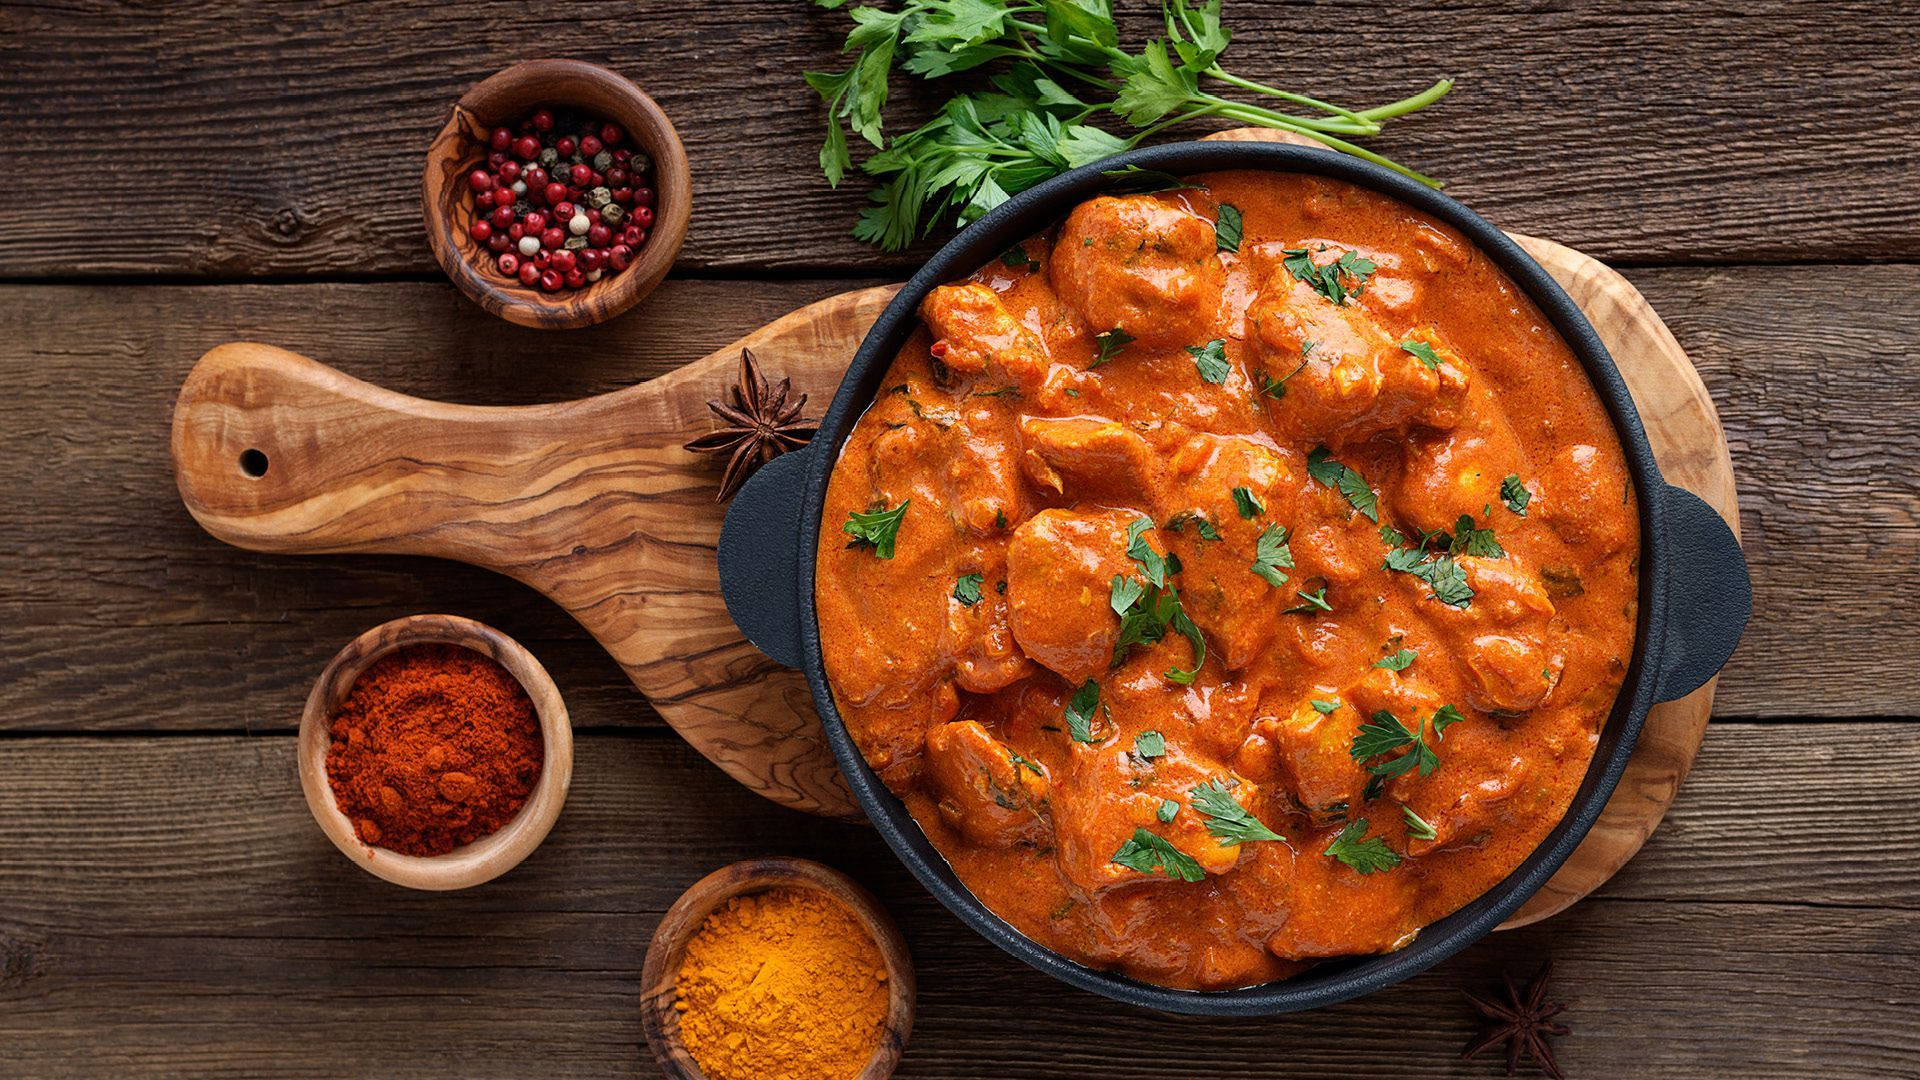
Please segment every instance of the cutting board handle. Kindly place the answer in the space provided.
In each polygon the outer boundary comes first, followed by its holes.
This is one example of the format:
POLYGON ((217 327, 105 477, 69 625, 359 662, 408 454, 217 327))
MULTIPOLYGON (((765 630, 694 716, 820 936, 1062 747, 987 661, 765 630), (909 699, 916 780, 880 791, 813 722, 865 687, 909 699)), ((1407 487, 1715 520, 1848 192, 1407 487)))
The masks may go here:
POLYGON ((800 524, 806 488, 805 476, 813 450, 786 454, 762 466, 737 493, 725 517, 717 554, 722 594, 730 616, 749 641, 776 662, 795 668, 802 667, 801 610, 796 585, 799 576, 800 524))

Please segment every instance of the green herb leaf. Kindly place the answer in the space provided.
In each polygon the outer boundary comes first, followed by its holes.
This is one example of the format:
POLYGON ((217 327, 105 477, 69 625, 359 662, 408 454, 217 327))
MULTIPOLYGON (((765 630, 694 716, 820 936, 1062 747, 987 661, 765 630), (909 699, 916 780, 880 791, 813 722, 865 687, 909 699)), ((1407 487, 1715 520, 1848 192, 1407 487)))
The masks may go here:
POLYGON ((1171 822, 1177 814, 1181 805, 1177 800, 1168 798, 1162 800, 1156 812, 1157 819, 1163 823, 1171 822))
POLYGON ((1221 203, 1219 209, 1218 215, 1215 225, 1217 250, 1238 252, 1243 236, 1243 221, 1241 211, 1231 204, 1221 203))
POLYGON ((1251 519, 1265 512, 1264 506, 1248 487, 1241 486, 1232 487, 1232 495, 1239 513, 1243 519, 1251 519))
POLYGON ((1131 521, 1126 530, 1127 542, 1127 554, 1139 564, 1149 584, 1158 587, 1166 585, 1168 569, 1166 558, 1154 550, 1145 540, 1143 534, 1155 527, 1152 519, 1144 516, 1131 521))
POLYGON ((1437 836, 1437 832, 1433 825, 1421 818, 1410 806, 1403 804, 1401 808, 1410 840, 1433 841, 1437 836))
POLYGON ((1323 265, 1316 264, 1308 250, 1303 248, 1282 249, 1286 257, 1282 263, 1297 280, 1307 284, 1335 305, 1344 305, 1349 297, 1357 298, 1363 293, 1368 280, 1377 268, 1372 261, 1350 250, 1343 253, 1336 261, 1323 265))
POLYGON ((1396 547, 1406 543, 1405 536, 1391 526, 1382 525, 1379 530, 1379 535, 1382 541, 1391 547, 1396 547))
POLYGON ((1065 716, 1070 737, 1076 741, 1090 743, 1096 741, 1092 729, 1092 719, 1099 702, 1100 687, 1095 680, 1088 679, 1070 698, 1066 707, 1065 716))
POLYGON ((1431 370, 1438 370, 1443 362, 1431 345, 1417 340, 1407 340, 1399 343, 1399 347, 1416 358, 1426 367, 1431 370))
POLYGON ((1203 346, 1189 346, 1185 349, 1194 359, 1200 375, 1204 381, 1216 385, 1225 384, 1231 369, 1224 352, 1224 339, 1214 339, 1203 346))
POLYGON ((1002 255, 1000 260, 1004 266, 1014 269, 1025 268, 1039 269, 1041 264, 1027 253, 1023 246, 1016 246, 1002 255))
POLYGON ((1468 607, 1475 593, 1466 579, 1465 574, 1450 554, 1429 554, 1418 548, 1397 548, 1388 552, 1384 565, 1387 569, 1411 574, 1427 583, 1432 591, 1432 598, 1448 605, 1461 608, 1468 607))
POLYGON ((1532 497, 1531 493, 1517 474, 1509 474, 1502 482, 1499 494, 1510 512, 1522 517, 1526 516, 1526 509, 1532 497))
POLYGON ((1133 752, 1142 758, 1151 759, 1165 755, 1166 745, 1163 734, 1155 729, 1140 734, 1136 739, 1133 746, 1133 752))
POLYGON ((1132 194, 1154 194, 1182 190, 1207 190, 1205 185, 1194 183, 1186 179, 1164 171, 1141 168, 1136 165, 1128 165, 1118 169, 1105 170, 1102 175, 1115 181, 1112 190, 1132 194))
POLYGON ((1394 671, 1403 671, 1416 659, 1418 654, 1414 649, 1402 648, 1392 655, 1376 661, 1373 667, 1394 671))
POLYGON ((1297 591, 1296 595, 1306 602, 1299 605, 1285 609, 1283 613, 1299 613, 1312 614, 1318 611, 1332 611, 1332 607, 1326 599, 1327 586, 1323 586, 1311 594, 1305 591, 1297 591))
POLYGON ((1204 879, 1205 874, 1198 862, 1161 837, 1143 828, 1136 828, 1134 835, 1120 847, 1111 859, 1113 863, 1146 873, 1161 872, 1169 877, 1188 882, 1197 882, 1204 879))
POLYGON ((1191 669, 1170 669, 1164 674, 1168 680, 1183 685, 1192 685, 1206 658, 1207 648, 1203 633, 1179 605, 1176 598, 1169 622, 1170 627, 1187 638, 1193 653, 1193 665, 1191 669))
POLYGON ((1341 702, 1337 699, 1328 700, 1310 699, 1310 705, 1318 712, 1323 715, 1331 714, 1341 706, 1341 702))
POLYGON ((1112 580, 1110 594, 1110 606, 1117 615, 1124 617, 1145 592, 1144 586, 1135 581, 1120 575, 1115 575, 1112 580))
POLYGON ((995 397, 1018 396, 1019 392, 1017 387, 1011 385, 988 390, 975 389, 969 392, 971 397, 995 397))
POLYGON ((1491 529, 1475 528, 1472 516, 1462 514, 1458 520, 1450 547, 1451 552, 1456 555, 1464 554, 1479 557, 1499 558, 1505 554, 1504 549, 1497 542, 1491 529))
POLYGON ((1096 336, 1097 353, 1088 370, 1101 366, 1118 356, 1124 349, 1136 339, 1123 329, 1117 327, 1111 330, 1096 336))
POLYGON ((1209 833, 1224 847, 1250 842, 1277 841, 1285 839, 1261 822, 1234 798, 1226 781, 1216 778, 1203 785, 1192 788, 1189 793, 1192 804, 1203 816, 1209 833))
POLYGON ((1388 847, 1383 838, 1365 836, 1368 826, 1367 818, 1359 818, 1349 823, 1323 853, 1340 861, 1362 875, 1392 869, 1401 863, 1401 856, 1388 847))
POLYGON ((1360 473, 1332 458, 1330 450, 1323 445, 1310 452, 1307 463, 1310 476, 1321 485, 1336 488, 1347 500, 1351 506, 1377 524, 1379 520, 1378 511, 1378 498, 1360 473))
POLYGON ((1172 516, 1165 525, 1169 532, 1178 532, 1189 524, 1193 524, 1196 532, 1202 540, 1220 541, 1222 538, 1216 527, 1199 511, 1182 511, 1172 516))
POLYGON ((1285 584, 1288 578, 1281 570, 1293 568, 1294 564, 1288 541, 1288 530, 1276 524, 1269 524, 1261 533, 1256 544, 1256 558, 1249 569, 1275 587, 1285 584))
POLYGON ((982 586, 984 582, 984 575, 976 572, 958 577, 952 593, 953 598, 969 608, 982 600, 982 586))
MULTIPOLYGON (((1439 766, 1441 761, 1425 740, 1425 723, 1410 729, 1390 712, 1383 710, 1374 713, 1372 719, 1356 730, 1350 749, 1351 757, 1375 777, 1392 778, 1417 768, 1421 776, 1430 776, 1439 766), (1408 753, 1370 764, 1371 759, 1410 746, 1408 753)), ((1449 704, 1435 713, 1434 738, 1438 741, 1445 727, 1464 718, 1449 704)))
POLYGON ((1434 714, 1431 720, 1436 739, 1440 738, 1446 728, 1466 718, 1452 704, 1447 704, 1440 707, 1434 714))
POLYGON ((1043 780, 1048 777, 1043 767, 1013 750, 1009 748, 1007 752, 1011 763, 1014 767, 1016 779, 1020 769, 1025 768, 1038 778, 1043 780))
POLYGON ((912 502, 908 499, 892 510, 883 509, 866 512, 850 512, 848 521, 843 524, 843 531, 854 538, 847 546, 851 547, 865 545, 872 547, 876 556, 883 559, 891 559, 894 554, 896 537, 905 513, 912 502))

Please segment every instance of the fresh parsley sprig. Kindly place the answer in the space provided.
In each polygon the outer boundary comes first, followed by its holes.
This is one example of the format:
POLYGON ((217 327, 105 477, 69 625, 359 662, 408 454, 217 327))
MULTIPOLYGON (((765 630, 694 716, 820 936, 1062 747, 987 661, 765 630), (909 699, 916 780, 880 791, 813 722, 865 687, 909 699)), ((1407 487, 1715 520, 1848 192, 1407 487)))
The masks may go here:
POLYGON ((899 507, 888 510, 883 508, 866 512, 850 511, 848 521, 843 524, 843 531, 853 537, 847 547, 870 546, 877 557, 890 560, 894 554, 897 535, 902 521, 911 502, 908 498, 899 507))
POLYGON ((1323 854, 1337 859, 1363 875, 1392 869, 1401 863, 1401 856, 1392 850, 1381 837, 1367 837, 1368 820, 1360 817, 1346 825, 1323 854))
POLYGON ((1113 863, 1146 873, 1161 872, 1170 877, 1189 882, 1197 882, 1205 879, 1204 871, 1195 859, 1181 851, 1170 842, 1145 828, 1136 828, 1132 837, 1125 841, 1112 857, 1113 863))
POLYGON ((1332 458, 1330 450, 1323 445, 1310 452, 1307 461, 1307 468, 1311 477, 1323 486, 1337 488, 1351 506, 1377 524, 1379 520, 1378 511, 1378 496, 1359 472, 1332 458))
POLYGON ((1249 842, 1280 841, 1285 839, 1260 821, 1231 794, 1231 789, 1224 780, 1217 778, 1189 790, 1190 803, 1202 814, 1209 833, 1219 841, 1220 846, 1227 847, 1249 842))
POLYGON ((1143 517, 1131 521, 1127 529, 1127 554, 1135 561, 1146 581, 1146 586, 1124 575, 1114 575, 1110 589, 1110 606, 1121 619, 1121 628, 1114 647, 1113 667, 1120 665, 1133 645, 1158 643, 1170 629, 1186 637, 1194 653, 1191 669, 1171 668, 1164 677, 1177 684, 1192 685, 1204 663, 1207 651, 1204 635, 1182 608, 1177 590, 1169 582, 1169 576, 1181 569, 1176 555, 1161 556, 1146 541, 1143 534, 1154 527, 1151 519, 1143 517))
MULTIPOLYGON (((1007 197, 1061 172, 1131 148, 1167 128, 1206 117, 1294 132, 1437 186, 1436 182, 1349 141, 1379 133, 1386 120, 1419 110, 1444 97, 1453 84, 1444 78, 1419 94, 1373 109, 1354 110, 1234 75, 1219 63, 1233 36, 1220 21, 1220 1, 1161 0, 1167 38, 1150 40, 1136 53, 1122 48, 1110 0, 906 0, 897 12, 866 4, 849 10, 855 23, 842 50, 855 58, 844 72, 805 72, 805 79, 827 104, 828 130, 818 158, 822 171, 835 187, 854 166, 849 132, 876 148, 860 169, 883 182, 854 231, 860 238, 897 251, 945 218, 972 221, 1007 197), (895 66, 930 81, 998 62, 1008 65, 990 79, 991 90, 955 95, 931 122, 890 140, 882 134, 889 73, 895 66), (1292 113, 1214 93, 1215 85, 1305 109, 1292 113), (1111 117, 1136 130, 1117 136, 1092 121, 1111 117)), ((824 8, 840 8, 847 0, 815 0, 824 8)))
POLYGON ((1371 720, 1356 730, 1350 749, 1351 758, 1375 777, 1389 779, 1416 769, 1422 777, 1429 776, 1440 766, 1440 759, 1426 740, 1427 725, 1432 724, 1434 743, 1441 741, 1445 728, 1465 718, 1452 704, 1438 708, 1429 721, 1419 721, 1411 730, 1392 713, 1384 710, 1376 711, 1371 720), (1406 753, 1379 761, 1373 760, 1407 747, 1406 753))

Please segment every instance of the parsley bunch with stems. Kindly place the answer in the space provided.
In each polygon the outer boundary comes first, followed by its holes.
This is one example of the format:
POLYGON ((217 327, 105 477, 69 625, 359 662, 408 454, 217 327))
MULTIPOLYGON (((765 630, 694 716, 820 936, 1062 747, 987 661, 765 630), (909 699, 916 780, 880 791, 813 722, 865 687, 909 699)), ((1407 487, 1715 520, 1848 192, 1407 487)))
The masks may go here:
MULTIPOLYGON (((1385 121, 1422 109, 1448 94, 1452 80, 1441 79, 1420 94, 1360 111, 1235 75, 1219 63, 1233 36, 1220 20, 1220 1, 1160 0, 1166 34, 1133 53, 1122 47, 1110 0, 906 0, 897 11, 866 4, 850 9, 855 23, 843 50, 856 58, 844 72, 805 72, 805 79, 826 101, 829 125, 818 160, 830 184, 837 186, 853 166, 849 131, 879 151, 861 163, 862 170, 883 182, 853 230, 857 238, 897 251, 950 215, 963 225, 1043 179, 1137 146, 1168 128, 1207 117, 1292 132, 1438 187, 1438 182, 1349 141, 1379 133, 1385 121), (929 81, 996 63, 1009 65, 990 79, 991 90, 957 94, 926 125, 889 140, 882 133, 888 76, 895 66, 929 81), (1092 122, 1098 117, 1116 117, 1136 131, 1121 137, 1092 122), (1237 90, 1296 111, 1222 96, 1215 87, 1237 90)), ((822 8, 840 8, 848 0, 815 0, 822 8)))

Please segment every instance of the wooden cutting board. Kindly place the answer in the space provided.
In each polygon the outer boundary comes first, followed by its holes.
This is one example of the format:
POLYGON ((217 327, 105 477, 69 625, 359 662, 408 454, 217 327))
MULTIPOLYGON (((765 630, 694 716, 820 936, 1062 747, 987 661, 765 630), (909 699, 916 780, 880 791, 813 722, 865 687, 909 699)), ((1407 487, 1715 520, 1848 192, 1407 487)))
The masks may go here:
MULTIPOLYGON (((809 414, 823 412, 865 332, 898 287, 843 293, 794 312, 712 354, 650 382, 598 397, 559 404, 507 408, 448 405, 392 393, 290 352, 254 342, 222 345, 204 355, 184 382, 172 421, 172 452, 179 491, 189 511, 214 536, 243 548, 288 553, 389 553, 445 557, 496 570, 532 586, 564 607, 604 646, 680 735, 735 779, 784 806, 839 818, 862 818, 824 742, 804 678, 764 657, 737 632, 721 600, 714 552, 725 506, 715 501, 720 463, 684 451, 681 444, 715 426, 704 403, 722 396, 737 377, 740 349, 752 349, 767 374, 811 395, 809 414)), ((1630 283, 1594 260, 1550 241, 1516 236, 1586 311, 1626 377, 1667 480, 1698 493, 1738 530, 1734 487, 1725 439, 1706 389, 1673 337, 1630 283)), ((1616 795, 1573 859, 1508 925, 1550 916, 1599 885, 1632 856, 1660 821, 1703 738, 1713 690, 1711 682, 1684 700, 1655 707, 1616 795)))

